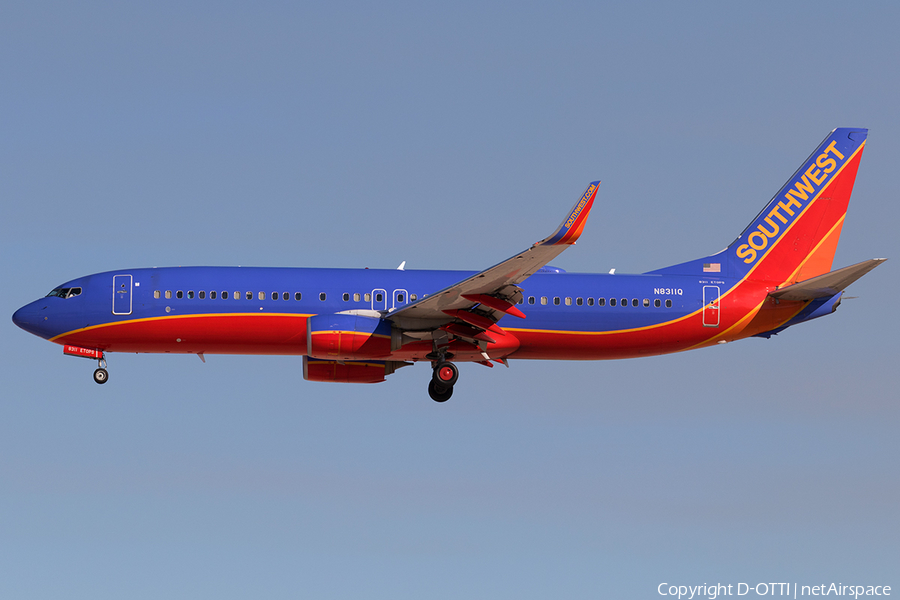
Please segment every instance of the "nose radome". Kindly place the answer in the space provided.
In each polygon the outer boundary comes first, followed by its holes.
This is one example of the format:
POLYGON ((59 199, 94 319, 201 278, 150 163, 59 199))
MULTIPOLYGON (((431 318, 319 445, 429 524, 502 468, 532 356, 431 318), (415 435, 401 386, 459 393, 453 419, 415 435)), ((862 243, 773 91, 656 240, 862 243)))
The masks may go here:
POLYGON ((45 323, 45 316, 41 313, 46 306, 39 301, 24 306, 19 309, 13 314, 12 319, 17 326, 30 333, 43 337, 42 333, 45 323))
POLYGON ((27 324, 28 324, 31 311, 29 310, 30 304, 19 309, 13 314, 12 319, 15 324, 19 327, 25 329, 27 324))

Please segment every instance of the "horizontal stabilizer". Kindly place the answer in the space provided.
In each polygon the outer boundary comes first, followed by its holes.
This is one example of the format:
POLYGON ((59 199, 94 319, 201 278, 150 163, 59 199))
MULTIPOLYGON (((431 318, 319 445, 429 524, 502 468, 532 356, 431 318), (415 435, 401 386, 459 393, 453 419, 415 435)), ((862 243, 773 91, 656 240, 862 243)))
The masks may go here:
POLYGON ((832 296, 844 290, 851 284, 888 259, 879 258, 866 261, 814 277, 810 279, 781 288, 769 293, 773 298, 791 301, 803 301, 832 296))

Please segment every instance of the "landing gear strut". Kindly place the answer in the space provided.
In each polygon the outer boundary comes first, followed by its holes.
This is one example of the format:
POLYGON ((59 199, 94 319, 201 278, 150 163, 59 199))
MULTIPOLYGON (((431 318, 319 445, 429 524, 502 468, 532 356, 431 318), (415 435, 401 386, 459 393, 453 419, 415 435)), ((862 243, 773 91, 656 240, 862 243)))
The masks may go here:
POLYGON ((452 362, 439 361, 434 368, 432 379, 429 383, 428 390, 430 397, 437 402, 445 402, 452 396, 454 384, 458 381, 459 373, 458 368, 452 362))

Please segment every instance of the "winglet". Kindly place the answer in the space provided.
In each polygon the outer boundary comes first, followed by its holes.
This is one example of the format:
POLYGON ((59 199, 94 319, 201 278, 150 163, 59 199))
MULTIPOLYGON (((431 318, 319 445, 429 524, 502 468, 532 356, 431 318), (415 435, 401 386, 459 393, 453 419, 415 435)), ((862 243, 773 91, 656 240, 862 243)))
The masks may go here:
POLYGON ((574 206, 566 218, 555 232, 549 237, 537 244, 539 245, 569 245, 574 244, 579 237, 583 229, 590 212, 594 200, 597 192, 600 181, 595 181, 589 185, 578 202, 574 206))

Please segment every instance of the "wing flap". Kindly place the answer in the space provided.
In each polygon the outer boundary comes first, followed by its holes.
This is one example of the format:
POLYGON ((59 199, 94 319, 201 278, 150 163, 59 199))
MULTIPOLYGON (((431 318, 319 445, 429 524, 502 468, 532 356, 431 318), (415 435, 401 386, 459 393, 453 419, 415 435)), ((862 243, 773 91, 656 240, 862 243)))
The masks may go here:
POLYGON ((511 303, 496 297, 482 294, 463 294, 462 297, 473 302, 476 302, 492 309, 521 318, 526 318, 525 314, 511 303))

